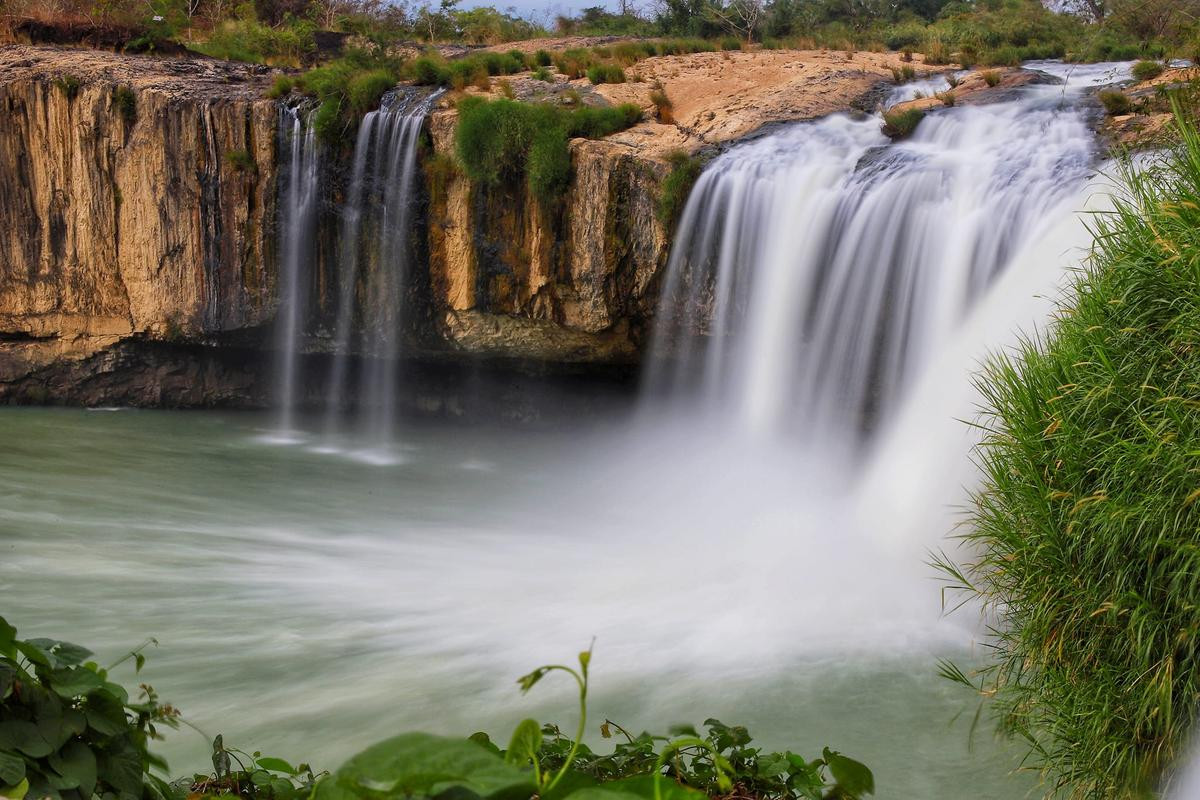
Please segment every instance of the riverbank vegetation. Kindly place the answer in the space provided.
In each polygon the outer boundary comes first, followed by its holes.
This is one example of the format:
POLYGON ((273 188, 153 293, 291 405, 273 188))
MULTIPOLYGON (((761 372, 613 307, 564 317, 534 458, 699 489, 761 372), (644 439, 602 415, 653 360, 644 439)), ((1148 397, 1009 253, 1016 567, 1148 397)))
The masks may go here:
POLYGON ((53 639, 18 639, 16 629, 0 617, 0 797, 9 800, 87 800, 93 796, 121 800, 175 800, 236 797, 245 800, 348 800, 352 798, 477 798, 481 800, 706 800, 711 797, 750 800, 860 800, 875 792, 874 776, 866 766, 827 747, 816 759, 759 749, 746 729, 707 719, 702 732, 691 726, 675 726, 668 735, 634 734, 607 718, 597 729, 603 739, 616 741, 610 752, 597 753, 583 741, 588 728, 591 650, 580 653, 576 665, 543 665, 517 680, 523 694, 551 675, 567 675, 578 688, 578 726, 570 737, 556 725, 525 719, 516 726, 503 750, 482 731, 463 739, 410 732, 374 745, 330 773, 231 746, 219 734, 212 739, 212 770, 167 782, 167 764, 147 749, 164 728, 180 728, 182 715, 143 683, 137 701, 108 674, 125 663, 140 673, 149 641, 105 669, 98 665, 87 648, 53 639))
POLYGON ((1193 56, 1200 51, 1200 0, 1069 0, 1053 12, 1036 0, 903 0, 893 3, 839 3, 822 0, 664 0, 645 12, 589 7, 576 14, 523 16, 491 7, 461 8, 458 0, 385 3, 378 0, 263 0, 253 3, 205 0, 0 0, 0 19, 13 35, 121 43, 132 50, 186 48, 220 58, 293 66, 310 65, 336 54, 346 45, 390 51, 447 43, 480 46, 552 36, 594 36, 704 39, 715 49, 740 49, 747 46, 910 51, 925 53, 932 63, 1011 64, 1034 58, 1071 58, 1089 61, 1193 56))
POLYGON ((978 380, 985 408, 979 462, 985 475, 962 538, 973 556, 962 564, 939 560, 953 588, 984 604, 994 616, 992 665, 970 676, 947 664, 944 672, 984 695, 1007 729, 1029 744, 1031 764, 1048 775, 1050 788, 1074 797, 1146 797, 1182 752, 1200 707, 1200 557, 1195 533, 1200 526, 1200 403, 1200 135, 1188 115, 1178 114, 1178 148, 1149 166, 1123 168, 1115 211, 1094 217, 1095 245, 1087 268, 1080 272, 1057 321, 1047 336, 995 357, 978 380))

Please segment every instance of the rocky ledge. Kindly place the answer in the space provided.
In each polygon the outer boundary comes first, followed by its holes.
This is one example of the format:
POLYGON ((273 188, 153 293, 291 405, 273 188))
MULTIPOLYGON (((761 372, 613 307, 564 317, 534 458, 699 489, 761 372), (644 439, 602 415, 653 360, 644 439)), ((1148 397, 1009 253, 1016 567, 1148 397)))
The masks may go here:
MULTIPOLYGON (((97 51, 14 45, 0 47, 0 224, 13 233, 0 246, 0 399, 89 401, 87 392, 71 394, 64 385, 85 385, 90 365, 103 365, 108 398, 133 347, 178 345, 182 359, 201 347, 259 353, 268 347, 277 305, 278 103, 265 98, 271 70, 204 59, 133 56, 97 51), (97 357, 123 343, 120 359, 97 357)), ((425 198, 423 262, 417 265, 421 310, 414 352, 426 358, 488 357, 514 364, 636 364, 652 317, 671 233, 655 214, 670 152, 714 149, 768 125, 872 105, 903 63, 897 54, 777 51, 752 51, 648 58, 629 69, 629 83, 593 87, 585 80, 551 86, 522 75, 492 89, 525 95, 576 90, 590 103, 637 103, 647 110, 644 122, 606 139, 572 141, 572 179, 561 208, 547 221, 519 187, 485 193, 455 173, 425 198), (659 90, 671 98, 672 114, 658 113, 650 97, 659 90)), ((260 396, 243 365, 263 360, 239 357, 228 388, 219 370, 207 369, 202 391, 173 393, 179 404, 231 403, 260 396)), ((428 122, 433 156, 451 153, 457 114, 448 99, 428 122)), ((154 403, 156 371, 142 364, 135 374, 145 385, 121 396, 154 403)), ((313 301, 327 304, 332 255, 326 252, 313 301)), ((172 366, 173 386, 188 368, 172 366)), ((326 201, 336 218, 337 190, 326 201)))

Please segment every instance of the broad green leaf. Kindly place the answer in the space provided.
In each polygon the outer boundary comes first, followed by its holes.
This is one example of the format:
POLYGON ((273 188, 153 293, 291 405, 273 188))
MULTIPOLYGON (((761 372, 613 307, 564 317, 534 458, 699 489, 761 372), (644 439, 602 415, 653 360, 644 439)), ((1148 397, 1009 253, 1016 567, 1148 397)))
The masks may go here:
POLYGON ((73 741, 68 743, 60 750, 49 757, 49 764, 65 781, 55 788, 66 789, 77 789, 83 798, 91 796, 97 779, 97 763, 94 755, 89 747, 80 741, 73 741))
POLYGON ((350 759, 330 779, 319 782, 315 795, 316 800, 341 800, 348 797, 392 798, 409 797, 435 797, 451 789, 462 789, 480 797, 501 800, 526 798, 536 790, 531 774, 505 762, 476 743, 465 739, 440 737, 421 733, 409 733, 378 743, 350 759))
POLYGON ((699 738, 700 736, 694 725, 688 724, 677 724, 669 727, 668 731, 671 736, 689 736, 699 738))
POLYGON ((636 796, 645 800, 652 800, 655 796, 655 781, 659 782, 659 790, 662 800, 707 800, 707 795, 701 791, 685 786, 666 776, 657 776, 646 774, 626 778, 601 784, 598 788, 604 788, 636 796))
POLYGON ((100 754, 98 765, 98 775, 100 779, 114 787, 121 796, 141 797, 143 785, 143 768, 141 756, 138 750, 127 739, 117 739, 117 745, 108 752, 100 754))
POLYGON ((57 749, 55 730, 52 726, 20 720, 8 720, 0 723, 0 747, 10 750, 16 750, 32 758, 45 758, 57 749))
POLYGON ((33 664, 40 667, 50 668, 58 666, 57 661, 51 654, 32 641, 17 641, 15 645, 16 650, 33 664))
POLYGON ((494 744, 486 732, 479 731, 468 737, 468 740, 476 743, 483 747, 490 752, 498 756, 502 755, 500 748, 494 744))
POLYGON ((837 785, 847 794, 855 798, 860 797, 865 794, 874 794, 875 787, 873 773, 865 765, 828 748, 824 748, 823 757, 837 785))
POLYGON ((506 754, 505 759, 508 763, 522 765, 535 760, 542 744, 542 737, 540 725, 536 720, 527 718, 521 721, 514 730, 506 754))
POLYGON ((94 653, 86 648, 69 642, 49 640, 33 640, 41 646, 50 651, 61 664, 73 666, 81 664, 94 653), (43 644, 48 641, 49 647, 43 644))
POLYGON ((67 667, 51 671, 49 678, 50 685, 61 696, 65 698, 72 698, 81 696, 101 687, 104 683, 103 679, 96 673, 84 667, 67 667))
POLYGON ((0 750, 0 785, 14 786, 25 778, 25 762, 20 756, 12 752, 0 750))
POLYGON ((280 758, 268 757, 262 757, 255 760, 258 766, 262 769, 293 775, 297 774, 298 770, 286 761, 280 758))
POLYGON ((29 783, 28 779, 22 779, 19 783, 14 786, 8 787, 0 787, 0 798, 5 798, 5 800, 23 800, 25 796, 29 791, 29 783))
POLYGON ((2 617, 0 617, 0 655, 4 655, 14 659, 16 655, 15 645, 17 630, 2 617))
POLYGON ((125 731, 130 727, 123 705, 109 693, 103 690, 97 690, 90 693, 87 697, 84 711, 88 726, 98 733, 107 736, 117 735, 125 731))

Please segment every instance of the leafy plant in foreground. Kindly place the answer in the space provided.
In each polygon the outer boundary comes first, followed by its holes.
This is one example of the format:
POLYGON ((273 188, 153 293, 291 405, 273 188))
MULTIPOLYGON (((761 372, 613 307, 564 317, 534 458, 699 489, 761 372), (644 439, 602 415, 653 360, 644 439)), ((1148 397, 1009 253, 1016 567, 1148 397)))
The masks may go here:
POLYGON ((239 749, 225 746, 223 736, 218 734, 213 741, 212 759, 214 770, 212 774, 198 774, 190 778, 175 782, 175 786, 186 791, 187 797, 239 797, 245 800, 298 800, 310 796, 319 777, 308 764, 302 763, 296 766, 280 758, 265 756, 260 752, 247 753, 239 749))
POLYGON ((623 738, 609 754, 596 754, 582 741, 587 725, 590 656, 591 650, 579 654, 579 668, 546 664, 517 680, 524 693, 553 672, 570 674, 578 686, 580 719, 574 737, 565 736, 558 726, 527 719, 517 725, 503 751, 482 731, 465 740, 411 732, 380 743, 355 756, 332 775, 318 782, 313 800, 477 797, 486 800, 564 800, 704 800, 708 797, 735 795, 763 800, 857 800, 874 792, 874 778, 869 768, 826 747, 821 757, 810 761, 790 752, 770 754, 752 746, 748 730, 711 719, 705 721, 706 735, 687 725, 674 728, 670 736, 634 735, 608 719, 599 727, 603 738, 611 738, 615 729, 623 738))
POLYGON ((174 796, 169 784, 149 771, 154 767, 165 771, 166 764, 148 750, 149 741, 159 738, 158 726, 177 727, 179 711, 160 701, 152 688, 142 684, 139 697, 134 701, 123 687, 109 680, 109 670, 131 659, 139 672, 146 659, 141 651, 154 640, 148 641, 106 669, 89 660, 93 652, 75 644, 44 638, 18 640, 16 630, 0 617, 0 796, 11 798, 52 798, 56 800, 86 800, 94 796, 124 800, 163 800, 174 796))

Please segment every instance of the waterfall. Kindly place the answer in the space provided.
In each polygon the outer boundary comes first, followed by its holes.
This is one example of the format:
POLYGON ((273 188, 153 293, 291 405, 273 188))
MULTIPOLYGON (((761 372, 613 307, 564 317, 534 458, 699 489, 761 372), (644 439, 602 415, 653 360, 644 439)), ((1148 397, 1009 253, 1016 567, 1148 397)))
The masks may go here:
POLYGON ((1124 65, 1083 68, 1038 64, 1067 82, 1024 87, 1017 98, 993 104, 939 109, 928 114, 910 139, 893 143, 880 132, 880 118, 840 115, 797 125, 732 148, 716 158, 701 175, 684 210, 664 280, 646 379, 649 407, 699 412, 713 426, 744 434, 781 435, 833 443, 834 450, 856 449, 895 412, 908 387, 1023 247, 1072 214, 1097 160, 1097 147, 1080 89, 1119 78, 1124 65))
POLYGON ((278 354, 277 377, 278 428, 280 437, 294 437, 299 374, 298 360, 304 313, 307 303, 307 282, 312 272, 319 179, 319 154, 313 126, 307 124, 305 108, 281 106, 279 128, 281 142, 280 151, 288 154, 287 166, 284 171, 280 195, 283 200, 281 210, 280 304, 276 329, 278 354))
POLYGON ((338 257, 338 296, 334 349, 327 401, 328 431, 338 431, 344 406, 355 405, 362 411, 362 431, 373 443, 387 442, 391 437, 395 413, 395 395, 402 328, 402 290, 409 267, 411 226, 416 184, 417 152, 420 130, 436 96, 417 91, 394 91, 386 95, 380 109, 365 115, 358 132, 340 234, 338 257), (354 393, 349 362, 356 352, 364 360, 354 393))

